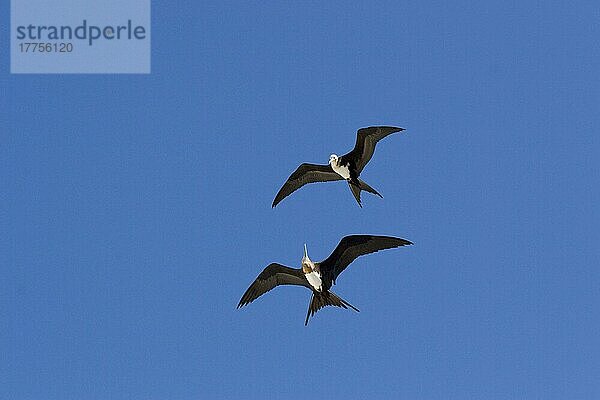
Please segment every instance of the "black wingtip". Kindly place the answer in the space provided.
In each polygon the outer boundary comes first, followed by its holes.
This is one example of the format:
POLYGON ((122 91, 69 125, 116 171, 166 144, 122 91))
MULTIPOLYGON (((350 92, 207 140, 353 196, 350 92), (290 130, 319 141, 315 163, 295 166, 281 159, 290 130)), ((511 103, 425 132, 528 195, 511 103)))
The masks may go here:
MULTIPOLYGON (((313 293, 311 293, 311 297, 309 303, 306 317, 304 326, 307 326, 309 319, 311 315, 312 308, 312 304, 315 296, 313 291, 313 293)), ((314 315, 314 312, 313 313, 314 315)))
POLYGON ((382 126, 379 128, 388 130, 392 133, 400 132, 405 130, 405 128, 393 126, 382 126))
POLYGON ((402 238, 394 237, 389 237, 395 241, 395 246, 393 247, 400 247, 404 246, 413 245, 414 243, 408 240, 402 238))

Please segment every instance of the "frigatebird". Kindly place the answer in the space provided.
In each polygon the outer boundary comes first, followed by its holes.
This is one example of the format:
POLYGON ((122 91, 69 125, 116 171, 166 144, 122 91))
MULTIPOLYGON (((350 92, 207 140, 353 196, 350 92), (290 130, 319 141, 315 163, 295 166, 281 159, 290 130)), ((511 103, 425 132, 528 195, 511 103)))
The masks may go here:
POLYGON ((329 305, 347 309, 349 307, 358 312, 359 310, 335 294, 330 289, 338 277, 357 257, 378 251, 412 244, 409 240, 388 236, 352 235, 343 238, 328 258, 320 262, 313 262, 308 255, 306 244, 304 246, 304 255, 301 261, 301 268, 297 269, 288 267, 277 263, 271 263, 262 271, 242 296, 236 308, 243 307, 277 286, 282 285, 292 285, 303 286, 311 290, 312 294, 305 321, 305 327, 308 323, 309 318, 322 308, 329 305))
POLYGON ((362 207, 360 193, 364 190, 380 197, 384 197, 370 186, 359 178, 360 173, 373 156, 377 142, 391 134, 405 130, 403 128, 387 126, 374 126, 357 130, 357 139, 354 149, 348 153, 340 157, 335 154, 331 154, 328 165, 324 165, 305 163, 301 164, 290 176, 278 192, 272 204, 273 209, 286 197, 303 186, 310 183, 343 180, 347 181, 350 189, 359 206, 362 207))

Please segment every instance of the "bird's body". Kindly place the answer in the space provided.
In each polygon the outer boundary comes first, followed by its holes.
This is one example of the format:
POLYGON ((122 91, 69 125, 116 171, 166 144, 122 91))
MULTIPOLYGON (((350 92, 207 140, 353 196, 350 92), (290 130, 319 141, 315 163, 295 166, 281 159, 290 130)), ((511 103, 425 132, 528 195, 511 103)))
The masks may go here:
POLYGON ((405 239, 386 236, 352 235, 343 238, 328 258, 320 262, 314 262, 310 260, 305 244, 304 253, 301 263, 301 268, 297 269, 274 263, 267 266, 245 292, 238 304, 238 308, 250 303, 263 294, 280 285, 294 285, 303 286, 311 290, 312 294, 305 322, 306 326, 310 317, 320 309, 328 305, 359 310, 342 299, 330 290, 335 283, 337 278, 346 267, 359 256, 383 250, 413 244, 405 239))
POLYGON ((340 157, 335 154, 331 154, 328 165, 303 163, 296 169, 284 184, 277 194, 272 204, 273 208, 286 197, 308 183, 342 180, 346 180, 359 206, 362 207, 360 196, 361 190, 383 197, 377 191, 359 178, 360 174, 373 155, 378 141, 393 133, 403 131, 403 128, 387 126, 377 126, 359 129, 357 133, 357 140, 354 149, 350 152, 340 157))
POLYGON ((319 265, 314 263, 308 256, 307 248, 305 243, 304 251, 305 249, 304 256, 301 261, 302 267, 302 271, 313 290, 320 292, 323 290, 323 283, 320 269, 319 265))
POLYGON ((318 271, 312 271, 312 272, 305 274, 305 276, 309 284, 310 284, 312 288, 318 292, 322 292, 323 288, 323 286, 320 272, 318 271))
POLYGON ((334 171, 344 179, 347 180, 351 180, 351 166, 348 164, 342 164, 340 159, 337 155, 333 154, 330 157, 330 161, 329 163, 334 171))

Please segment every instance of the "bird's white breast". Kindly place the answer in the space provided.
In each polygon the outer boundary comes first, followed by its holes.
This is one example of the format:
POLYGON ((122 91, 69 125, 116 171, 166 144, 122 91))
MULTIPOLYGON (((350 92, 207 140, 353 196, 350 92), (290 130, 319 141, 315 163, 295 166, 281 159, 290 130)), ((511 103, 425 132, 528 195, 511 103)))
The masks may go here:
POLYGON ((319 272, 313 271, 305 275, 309 283, 315 290, 320 291, 322 290, 322 282, 321 275, 319 272))
POLYGON ((350 171, 347 165, 337 165, 337 163, 332 161, 331 165, 332 169, 339 175, 343 177, 343 178, 347 180, 350 179, 350 171))

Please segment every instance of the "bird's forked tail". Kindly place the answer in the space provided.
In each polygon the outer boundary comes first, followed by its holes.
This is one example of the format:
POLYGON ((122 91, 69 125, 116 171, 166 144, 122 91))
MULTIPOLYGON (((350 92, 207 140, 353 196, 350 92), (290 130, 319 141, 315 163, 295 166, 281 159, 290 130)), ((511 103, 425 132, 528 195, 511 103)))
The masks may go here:
POLYGON ((352 193, 356 200, 359 206, 362 208, 360 193, 363 190, 383 198, 383 196, 373 188, 361 179, 357 179, 358 183, 349 180, 348 183, 352 193))
POLYGON ((360 179, 359 178, 360 188, 362 190, 364 190, 368 192, 383 198, 383 196, 373 188, 367 184, 367 183, 360 179))
POLYGON ((317 292, 313 291, 309 305, 305 322, 305 326, 308 324, 309 318, 322 308, 326 306, 333 306, 340 307, 346 309, 350 308, 358 312, 360 311, 358 309, 339 297, 334 293, 330 291, 321 292, 317 292))

